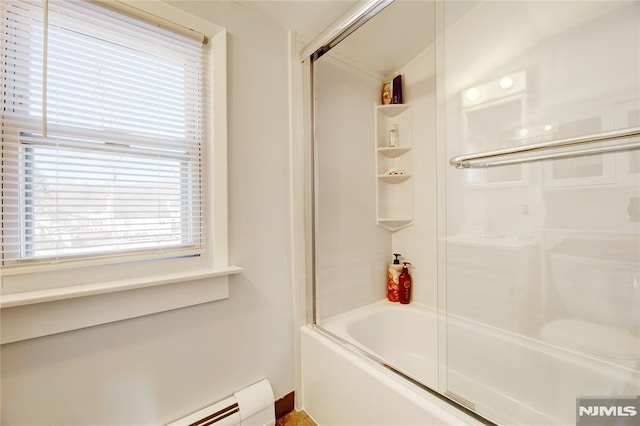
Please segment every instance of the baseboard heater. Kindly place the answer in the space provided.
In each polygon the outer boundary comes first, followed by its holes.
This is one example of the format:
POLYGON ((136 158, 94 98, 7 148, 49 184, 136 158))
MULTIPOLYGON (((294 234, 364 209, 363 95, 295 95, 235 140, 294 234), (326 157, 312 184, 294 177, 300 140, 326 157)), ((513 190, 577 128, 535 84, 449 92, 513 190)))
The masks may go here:
POLYGON ((275 419, 274 398, 270 383, 265 379, 234 393, 232 396, 170 423, 168 426, 205 426, 209 425, 222 426, 275 426, 275 419))

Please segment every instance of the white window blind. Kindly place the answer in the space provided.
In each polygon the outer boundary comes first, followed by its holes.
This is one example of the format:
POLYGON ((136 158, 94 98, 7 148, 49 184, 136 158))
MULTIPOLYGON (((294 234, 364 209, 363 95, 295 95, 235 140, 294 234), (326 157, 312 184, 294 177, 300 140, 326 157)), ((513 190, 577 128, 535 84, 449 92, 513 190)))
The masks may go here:
POLYGON ((184 256, 198 256, 203 248, 202 144, 205 137, 205 52, 202 41, 92 2, 82 1, 2 0, 2 148, 2 267, 73 261, 110 261, 115 257, 150 259, 184 256))

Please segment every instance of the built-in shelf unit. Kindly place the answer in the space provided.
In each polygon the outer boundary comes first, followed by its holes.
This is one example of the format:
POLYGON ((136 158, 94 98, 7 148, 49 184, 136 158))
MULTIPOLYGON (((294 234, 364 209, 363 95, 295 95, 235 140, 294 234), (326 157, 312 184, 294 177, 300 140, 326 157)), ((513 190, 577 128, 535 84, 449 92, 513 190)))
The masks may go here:
POLYGON ((390 105, 376 105, 375 110, 375 122, 376 130, 375 135, 376 161, 377 223, 384 228, 393 232, 411 225, 413 221, 413 193, 412 170, 412 127, 411 106, 407 104, 392 104, 390 105), (392 128, 395 133, 395 137, 391 137, 392 128))

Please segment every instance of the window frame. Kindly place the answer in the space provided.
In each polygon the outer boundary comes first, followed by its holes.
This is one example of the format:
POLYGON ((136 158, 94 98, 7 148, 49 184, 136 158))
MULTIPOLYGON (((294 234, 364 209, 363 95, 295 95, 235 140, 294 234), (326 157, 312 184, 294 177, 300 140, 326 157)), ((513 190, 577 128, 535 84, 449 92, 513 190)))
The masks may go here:
MULTIPOLYGON (((118 4, 197 31, 208 36, 208 115, 205 134, 208 140, 202 146, 202 165, 204 213, 204 251, 200 257, 167 259, 150 262, 136 261, 136 257, 132 256, 116 267, 109 265, 60 264, 53 272, 47 266, 35 266, 31 268, 14 268, 8 271, 0 269, 0 312, 3 323, 0 344, 168 310, 228 298, 228 277, 241 271, 239 267, 229 264, 228 245, 227 180, 227 34, 224 28, 159 1, 141 1, 119 0, 118 4), (93 316, 83 316, 73 319, 73 311, 84 312, 91 306, 101 311, 93 316), (144 294, 143 301, 136 306, 121 307, 139 294, 144 294)), ((107 3, 115 4, 114 0, 106 0, 107 3)))

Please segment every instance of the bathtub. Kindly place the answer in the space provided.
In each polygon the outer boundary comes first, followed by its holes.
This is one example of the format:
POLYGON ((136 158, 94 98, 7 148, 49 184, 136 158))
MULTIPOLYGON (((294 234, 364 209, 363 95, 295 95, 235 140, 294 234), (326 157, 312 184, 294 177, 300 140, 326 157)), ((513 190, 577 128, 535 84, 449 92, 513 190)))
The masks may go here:
POLYGON ((322 323, 322 327, 306 326, 302 328, 302 406, 319 425, 448 425, 452 426, 485 424, 480 419, 454 406, 435 394, 427 391, 413 380, 434 384, 437 380, 437 325, 433 311, 412 305, 401 306, 384 301, 335 317, 322 323), (400 375, 390 369, 388 365, 403 366, 396 369, 409 377, 400 375), (427 339, 416 339, 414 333, 424 333, 428 333, 427 339), (403 331, 398 334, 394 324, 404 323, 403 331))
POLYGON ((437 388, 437 363, 438 349, 436 311, 415 304, 403 305, 382 300, 376 303, 327 320, 321 324, 325 330, 371 355, 384 364, 393 366, 402 373, 432 388, 437 388))
POLYGON ((500 424, 519 424, 544 425, 562 424, 575 425, 576 397, 633 396, 640 394, 640 374, 638 370, 587 357, 553 345, 462 318, 448 316, 446 326, 441 326, 444 336, 438 337, 437 313, 432 309, 414 304, 401 305, 384 300, 324 321, 320 326, 305 326, 302 333, 303 407, 321 425, 340 425, 344 424, 439 425, 482 424, 481 419, 459 409, 425 388, 436 389, 500 424), (438 364, 438 344, 446 344, 446 363, 438 364))

